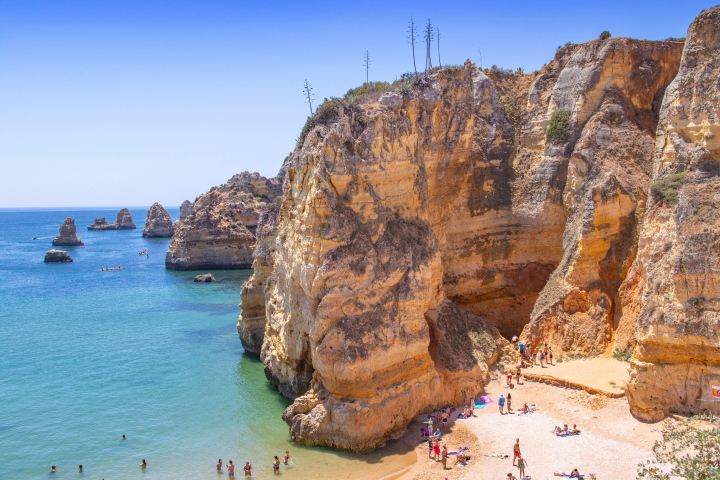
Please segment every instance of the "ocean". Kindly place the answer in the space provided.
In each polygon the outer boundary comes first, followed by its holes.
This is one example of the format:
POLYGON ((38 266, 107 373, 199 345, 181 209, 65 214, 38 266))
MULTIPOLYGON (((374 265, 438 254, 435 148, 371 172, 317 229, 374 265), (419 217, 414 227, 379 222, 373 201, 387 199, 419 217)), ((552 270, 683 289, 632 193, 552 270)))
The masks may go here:
MULTIPOLYGON (((243 479, 242 466, 250 460, 255 478, 271 478, 273 456, 289 451, 294 460, 280 471, 284 479, 382 478, 415 462, 415 453, 397 443, 371 454, 352 454, 328 449, 297 446, 289 441, 287 426, 280 417, 288 404, 266 380, 260 360, 244 354, 236 331, 240 287, 253 272, 249 270, 210 271, 218 281, 210 284, 191 282, 199 272, 177 272, 164 269, 164 257, 171 239, 145 239, 141 237, 147 208, 130 208, 137 230, 94 232, 86 231, 95 218, 103 216, 112 224, 119 208, 94 209, 17 209, 0 211, 0 479, 86 478, 91 479, 218 479, 217 459, 236 463, 236 476, 243 479), (73 217, 85 247, 52 247, 51 243, 65 217, 73 217), (51 248, 65 249, 75 262, 67 264, 44 264, 44 253, 51 248), (104 271, 100 268, 123 265, 124 270, 104 271), (58 473, 50 474, 51 465, 57 465, 58 473), (138 467, 145 458, 147 469, 138 467), (137 255, 147 249, 149 256, 137 255)), ((176 220, 179 208, 168 208, 168 213, 176 220)))

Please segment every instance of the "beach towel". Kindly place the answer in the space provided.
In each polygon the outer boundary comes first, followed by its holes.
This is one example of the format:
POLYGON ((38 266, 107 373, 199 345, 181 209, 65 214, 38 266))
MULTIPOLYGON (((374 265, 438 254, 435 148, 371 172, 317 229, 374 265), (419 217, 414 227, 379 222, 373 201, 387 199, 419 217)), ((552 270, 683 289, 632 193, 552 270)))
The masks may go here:
POLYGON ((584 478, 584 474, 580 474, 579 476, 571 477, 571 475, 566 473, 562 475, 555 475, 558 476, 568 478, 577 478, 582 479, 584 478))
POLYGON ((501 459, 505 459, 509 458, 509 455, 508 454, 496 453, 491 453, 493 454, 485 455, 483 456, 488 457, 501 459))
POLYGON ((487 404, 492 403, 494 403, 492 399, 490 397, 486 396, 479 397, 482 401, 483 402, 487 404))
POLYGON ((475 403, 475 409, 483 409, 486 405, 486 403, 475 403))
POLYGON ((578 435, 582 432, 573 433, 574 432, 569 432, 557 433, 556 432, 556 436, 560 437, 564 437, 576 435, 578 435))

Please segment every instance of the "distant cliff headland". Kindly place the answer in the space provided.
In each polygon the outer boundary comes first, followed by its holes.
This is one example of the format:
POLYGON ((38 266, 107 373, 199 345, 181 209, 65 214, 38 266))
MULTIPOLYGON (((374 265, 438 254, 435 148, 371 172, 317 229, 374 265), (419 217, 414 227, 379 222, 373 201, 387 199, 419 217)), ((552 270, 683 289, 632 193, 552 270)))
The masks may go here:
POLYGON ((403 430, 414 415, 449 403, 465 401, 488 381, 488 372, 513 334, 527 342, 547 344, 563 354, 630 356, 631 378, 627 394, 633 415, 654 421, 671 412, 720 411, 718 405, 706 401, 712 380, 720 377, 720 86, 720 6, 701 13, 689 28, 687 39, 660 41, 606 38, 560 47, 552 61, 534 74, 478 68, 472 63, 433 69, 427 76, 405 76, 394 84, 371 83, 322 104, 308 121, 295 148, 283 166, 283 196, 255 223, 254 275, 243 288, 239 332, 246 350, 260 355, 269 380, 294 402, 284 414, 294 441, 354 450, 372 450, 403 430))

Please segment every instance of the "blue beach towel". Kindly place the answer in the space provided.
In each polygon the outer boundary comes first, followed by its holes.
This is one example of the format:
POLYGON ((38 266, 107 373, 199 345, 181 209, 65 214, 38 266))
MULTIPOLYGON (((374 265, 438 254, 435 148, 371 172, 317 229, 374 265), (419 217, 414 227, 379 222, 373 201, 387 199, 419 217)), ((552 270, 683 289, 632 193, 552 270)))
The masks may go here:
POLYGON ((485 408, 486 404, 487 403, 475 403, 475 409, 481 409, 485 408))

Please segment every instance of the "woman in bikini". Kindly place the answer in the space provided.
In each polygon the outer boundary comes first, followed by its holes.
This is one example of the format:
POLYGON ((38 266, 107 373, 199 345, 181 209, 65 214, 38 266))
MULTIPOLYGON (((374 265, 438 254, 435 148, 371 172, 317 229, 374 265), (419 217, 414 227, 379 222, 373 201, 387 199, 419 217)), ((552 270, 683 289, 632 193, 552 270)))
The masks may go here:
POLYGON ((525 476, 525 468, 527 464, 525 460, 522 456, 519 456, 518 458, 519 478, 522 480, 525 476))

